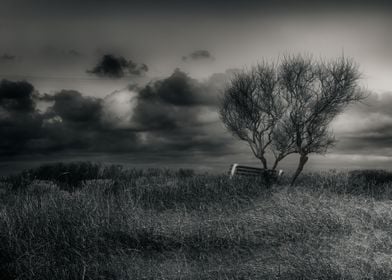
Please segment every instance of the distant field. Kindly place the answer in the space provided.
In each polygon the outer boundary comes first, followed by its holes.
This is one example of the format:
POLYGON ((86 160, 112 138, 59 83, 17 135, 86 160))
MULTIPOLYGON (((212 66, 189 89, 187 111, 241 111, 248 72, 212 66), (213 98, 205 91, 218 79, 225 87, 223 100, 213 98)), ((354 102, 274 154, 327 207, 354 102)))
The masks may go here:
POLYGON ((313 174, 303 175, 296 187, 288 187, 286 178, 272 186, 265 185, 262 180, 229 179, 225 176, 195 175, 189 170, 172 171, 166 170, 124 171, 115 167, 104 169, 88 164, 82 168, 76 163, 73 167, 63 165, 29 172, 10 178, 3 178, 0 188, 0 279, 245 279, 392 279, 392 176, 387 171, 313 174))

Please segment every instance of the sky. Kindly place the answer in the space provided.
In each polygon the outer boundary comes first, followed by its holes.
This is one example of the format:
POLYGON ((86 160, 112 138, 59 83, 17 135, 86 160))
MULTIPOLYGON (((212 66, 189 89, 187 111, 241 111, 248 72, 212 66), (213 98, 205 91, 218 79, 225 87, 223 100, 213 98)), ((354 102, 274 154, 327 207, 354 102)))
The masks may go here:
MULTIPOLYGON (((369 92, 369 96, 363 103, 351 106, 330 125, 338 142, 326 155, 311 155, 307 170, 374 168, 391 169, 392 163, 392 35, 392 5, 387 1, 235 1, 231 0, 189 1, 115 1, 1 0, 0 19, 0 174, 6 174, 46 162, 84 160, 123 164, 130 167, 151 167, 192 168, 200 171, 215 172, 226 171, 233 162, 258 165, 246 143, 241 143, 225 130, 218 117, 219 96, 234 73, 264 60, 276 62, 285 54, 310 54, 316 59, 328 60, 342 55, 353 58, 362 73, 360 84, 369 92)), ((282 162, 281 168, 291 170, 296 166, 297 156, 293 155, 282 162)))

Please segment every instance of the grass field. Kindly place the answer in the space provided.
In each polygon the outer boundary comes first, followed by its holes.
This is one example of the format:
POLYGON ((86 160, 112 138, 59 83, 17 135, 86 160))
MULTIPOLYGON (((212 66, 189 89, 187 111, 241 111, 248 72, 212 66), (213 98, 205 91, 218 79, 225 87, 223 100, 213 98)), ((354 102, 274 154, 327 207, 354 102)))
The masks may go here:
POLYGON ((59 165, 28 172, 11 178, 3 178, 0 188, 0 279, 246 279, 392 279, 392 177, 390 173, 378 171, 314 174, 302 175, 296 187, 289 187, 285 177, 276 185, 268 186, 261 180, 238 179, 230 180, 225 176, 195 175, 188 170, 172 171, 166 170, 124 171, 116 167, 103 169, 89 163, 83 168, 76 164, 72 166, 59 165), (73 170, 64 175, 63 170, 73 170))

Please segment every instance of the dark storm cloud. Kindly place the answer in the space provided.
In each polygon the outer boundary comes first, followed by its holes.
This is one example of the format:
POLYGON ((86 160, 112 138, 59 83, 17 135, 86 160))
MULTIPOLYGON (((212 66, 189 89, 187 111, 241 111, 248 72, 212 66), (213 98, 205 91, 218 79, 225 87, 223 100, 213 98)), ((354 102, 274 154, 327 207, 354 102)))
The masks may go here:
POLYGON ((212 75, 209 79, 203 82, 193 79, 177 68, 169 78, 156 81, 147 85, 139 91, 138 104, 135 109, 133 120, 141 129, 148 130, 170 131, 177 130, 177 132, 183 128, 194 127, 198 125, 197 116, 202 113, 202 110, 207 109, 215 111, 217 105, 219 92, 223 89, 225 83, 230 72, 212 75))
POLYGON ((93 137, 97 137, 101 129, 100 122, 100 117, 102 109, 100 100, 95 98, 87 97, 83 97, 82 94, 76 91, 63 90, 52 96, 53 104, 45 114, 43 129, 43 142, 46 147, 42 147, 45 152, 53 150, 84 149, 94 149, 94 144, 99 142, 99 137, 95 142, 93 137))
POLYGON ((145 145, 148 145, 154 149, 160 150, 171 151, 174 153, 191 152, 204 152, 210 154, 217 154, 227 152, 227 145, 231 140, 216 134, 220 130, 219 121, 216 114, 217 98, 218 92, 225 86, 225 80, 222 76, 228 78, 228 74, 215 75, 203 82, 193 79, 177 68, 172 75, 165 79, 153 82, 140 90, 138 97, 138 103, 135 109, 132 120, 137 128, 140 129, 145 145))
MULTIPOLYGON (((94 125, 90 125, 97 133, 93 133, 95 141, 91 146, 97 151, 116 152, 114 151, 139 153, 146 155, 167 153, 178 154, 195 152, 222 153, 226 148, 227 139, 220 137, 211 137, 211 129, 215 129, 218 119, 213 115, 216 110, 217 93, 224 85, 225 81, 224 76, 229 74, 217 74, 203 82, 193 79, 177 68, 169 77, 149 83, 143 88, 130 87, 127 92, 131 95, 136 94, 135 98, 127 98, 131 102, 136 102, 136 106, 132 110, 132 116, 127 127, 117 128, 114 123, 105 121, 102 107, 106 104, 101 100, 83 100, 90 105, 84 107, 79 105, 77 109, 83 111, 89 111, 88 115, 97 115, 98 110, 100 116, 91 119, 99 121, 94 125), (213 118, 209 119, 205 114, 212 114, 213 118)), ((56 109, 58 115, 62 115, 58 108, 66 107, 71 112, 74 105, 56 104, 51 108, 56 109)), ((111 102, 116 99, 116 93, 123 98, 124 90, 110 95, 111 102)), ((83 133, 89 130, 84 127, 83 133)), ((76 104, 83 104, 79 100, 76 104)), ((78 95, 77 99, 82 98, 78 95)))
POLYGON ((347 112, 347 116, 352 116, 353 120, 346 125, 348 131, 340 133, 337 148, 339 152, 349 153, 364 154, 385 155, 392 156, 392 92, 380 94, 373 93, 361 104, 355 105, 347 112))
POLYGON ((2 80, 0 83, 0 104, 2 108, 8 112, 25 112, 30 113, 34 111, 35 105, 33 98, 34 88, 30 83, 26 82, 13 82, 6 80, 2 80))
POLYGON ((127 75, 134 75, 139 76, 145 74, 148 70, 148 66, 145 64, 140 64, 136 63, 131 60, 127 60, 121 56, 117 56, 110 54, 104 54, 100 59, 96 66, 92 69, 86 71, 89 73, 94 74, 100 77, 121 78, 127 75))
POLYGON ((140 91, 140 99, 143 101, 147 100, 148 102, 156 104, 159 103, 164 103, 179 106, 190 106, 207 104, 211 104, 215 102, 215 97, 209 93, 205 85, 190 77, 185 73, 178 69, 176 69, 170 77, 149 84, 140 91))
POLYGON ((210 61, 215 59, 208 50, 197 50, 193 52, 186 56, 183 56, 182 59, 184 61, 193 61, 208 60, 210 61))
POLYGON ((102 121, 103 108, 102 103, 103 99, 83 96, 80 92, 69 90, 63 90, 51 97, 53 104, 46 112, 43 126, 44 140, 46 147, 45 152, 60 152, 69 151, 92 152, 103 152, 132 151, 136 146, 136 135, 131 131, 116 130, 109 126, 105 126, 102 121))
POLYGON ((134 133, 118 130, 114 130, 110 127, 104 127, 101 122, 102 108, 102 99, 87 97, 76 91, 63 90, 53 95, 35 93, 32 85, 26 82, 14 82, 3 80, 0 85, 0 131, 1 135, 0 142, 0 155, 13 155, 62 153, 70 151, 89 152, 114 152, 120 150, 133 150, 136 139, 134 133), (44 114, 37 110, 34 100, 50 102, 52 104, 44 114))
POLYGON ((0 84, 0 155, 9 155, 26 152, 25 151, 29 142, 40 137, 42 122, 42 116, 36 111, 33 97, 34 89, 32 85, 26 82, 13 82, 5 80, 2 80, 0 84))
POLYGON ((218 133, 219 125, 216 113, 216 96, 219 89, 223 87, 225 74, 217 74, 204 81, 200 81, 193 79, 177 68, 171 76, 150 83, 143 88, 131 87, 109 95, 105 98, 88 97, 77 91, 71 90, 62 90, 54 94, 41 94, 36 92, 30 83, 2 81, 0 89, 0 130, 3 136, 0 145, 0 155, 50 154, 83 153, 130 153, 142 156, 158 156, 163 153, 176 155, 196 153, 221 154, 226 151, 229 140, 218 133), (48 106, 44 112, 37 110, 36 102, 45 102, 48 106), (117 104, 121 105, 120 111, 125 109, 130 112, 118 112, 117 104), (135 106, 130 103, 124 105, 124 102, 134 102, 135 106))
POLYGON ((70 90, 63 90, 53 96, 54 105, 49 109, 49 113, 60 117, 63 120, 61 121, 76 124, 80 124, 89 126, 92 125, 96 125, 99 120, 102 108, 100 99, 89 97, 85 97, 80 93, 76 91, 70 90))

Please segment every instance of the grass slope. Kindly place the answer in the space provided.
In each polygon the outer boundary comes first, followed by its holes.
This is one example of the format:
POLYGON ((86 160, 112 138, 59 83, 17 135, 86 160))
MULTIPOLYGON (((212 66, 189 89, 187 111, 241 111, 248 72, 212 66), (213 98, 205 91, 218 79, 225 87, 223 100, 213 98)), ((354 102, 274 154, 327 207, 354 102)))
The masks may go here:
POLYGON ((289 188, 285 181, 268 187, 262 181, 241 179, 230 180, 224 176, 194 175, 190 172, 160 171, 156 170, 123 172, 117 172, 106 175, 114 179, 102 178, 85 180, 72 191, 55 177, 54 182, 23 176, 3 180, 0 190, 0 279, 254 279, 392 279, 392 195, 389 190, 391 184, 387 179, 389 173, 328 173, 303 176, 297 187, 289 188))

